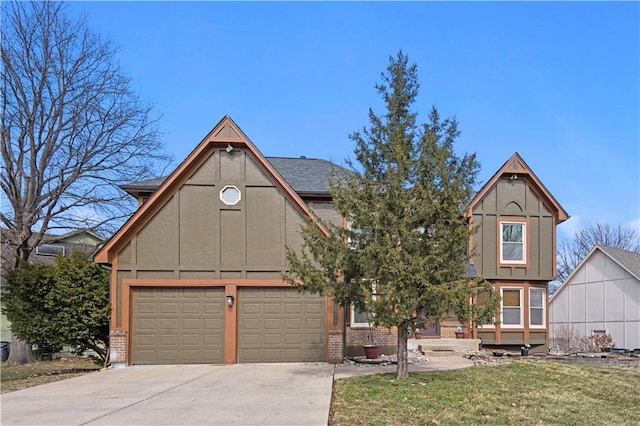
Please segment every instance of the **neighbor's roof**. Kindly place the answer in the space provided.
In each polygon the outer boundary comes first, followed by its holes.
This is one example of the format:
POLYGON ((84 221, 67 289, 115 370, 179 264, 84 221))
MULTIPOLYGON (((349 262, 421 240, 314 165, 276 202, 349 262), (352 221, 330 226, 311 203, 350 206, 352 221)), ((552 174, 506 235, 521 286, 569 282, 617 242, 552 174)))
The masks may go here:
POLYGON ((611 259, 637 279, 640 282, 640 253, 633 252, 602 245, 596 245, 576 267, 551 297, 550 301, 554 300, 557 296, 571 280, 576 273, 583 265, 587 263, 592 256, 594 252, 599 251, 611 259))
POLYGON ((607 246, 596 246, 602 251, 636 278, 640 281, 640 253, 633 252, 607 246))
MULTIPOLYGON (((314 194, 319 195, 329 195, 330 191, 329 182, 334 172, 346 172, 346 169, 327 160, 302 157, 295 158, 279 157, 265 157, 296 193, 308 195, 314 194)), ((154 191, 165 181, 168 176, 164 176, 137 182, 128 183, 120 187, 128 192, 133 191, 154 191)))

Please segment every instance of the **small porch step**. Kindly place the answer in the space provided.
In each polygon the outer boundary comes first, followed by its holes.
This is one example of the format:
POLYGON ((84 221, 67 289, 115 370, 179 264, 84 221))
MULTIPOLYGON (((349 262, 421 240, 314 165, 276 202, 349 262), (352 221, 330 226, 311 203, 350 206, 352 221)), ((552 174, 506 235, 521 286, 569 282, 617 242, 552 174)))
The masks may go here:
POLYGON ((457 339, 443 338, 441 339, 411 339, 408 343, 409 348, 416 348, 426 355, 429 356, 444 356, 459 353, 465 353, 471 351, 477 351, 479 348, 480 339, 457 339))

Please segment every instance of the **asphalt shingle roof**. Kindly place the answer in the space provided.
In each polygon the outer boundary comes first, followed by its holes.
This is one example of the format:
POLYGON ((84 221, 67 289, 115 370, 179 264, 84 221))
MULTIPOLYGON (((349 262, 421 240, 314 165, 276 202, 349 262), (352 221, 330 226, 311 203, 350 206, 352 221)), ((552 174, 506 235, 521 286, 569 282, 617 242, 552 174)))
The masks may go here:
POLYGON ((597 246, 599 248, 626 269, 630 273, 640 280, 640 253, 633 252, 615 248, 607 246, 597 246))
POLYGON ((329 182, 335 171, 339 172, 345 169, 327 160, 301 157, 297 158, 271 157, 265 157, 297 193, 316 194, 330 194, 329 182))
MULTIPOLYGON (((275 157, 266 157, 266 158, 297 194, 307 194, 330 195, 329 181, 335 170, 339 172, 347 170, 327 160, 301 157, 297 158, 275 157)), ((129 183, 121 186, 126 190, 145 190, 154 191, 166 180, 168 176, 164 176, 142 181, 129 183)))

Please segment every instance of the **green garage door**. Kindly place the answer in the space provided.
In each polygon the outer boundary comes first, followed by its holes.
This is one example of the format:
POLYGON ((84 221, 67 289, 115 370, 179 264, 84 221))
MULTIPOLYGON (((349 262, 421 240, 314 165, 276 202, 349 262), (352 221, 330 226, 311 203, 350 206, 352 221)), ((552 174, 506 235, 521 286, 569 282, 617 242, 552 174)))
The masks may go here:
POLYGON ((254 362, 319 362, 326 361, 326 303, 324 297, 299 294, 296 290, 280 288, 244 288, 239 290, 238 299, 239 316, 238 321, 239 362, 249 363, 254 362))
POLYGON ((133 364, 167 364, 224 363, 224 291, 219 288, 142 288, 133 288, 133 314, 132 328, 133 364))

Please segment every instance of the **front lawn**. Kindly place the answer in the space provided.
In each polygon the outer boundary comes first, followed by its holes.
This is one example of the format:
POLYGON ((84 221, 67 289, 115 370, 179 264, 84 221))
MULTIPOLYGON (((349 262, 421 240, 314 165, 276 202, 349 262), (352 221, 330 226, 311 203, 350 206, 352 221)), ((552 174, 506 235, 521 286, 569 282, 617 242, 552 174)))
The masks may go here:
POLYGON ((548 362, 518 361, 502 366, 473 367, 454 371, 411 373, 408 380, 398 380, 390 374, 355 377, 335 381, 329 425, 378 425, 515 424, 640 424, 640 371, 588 367, 548 362))
POLYGON ((5 393, 47 383, 78 376, 99 370, 101 367, 95 363, 91 358, 71 358, 62 360, 38 362, 21 365, 16 365, 5 362, 0 364, 0 393, 5 393))

